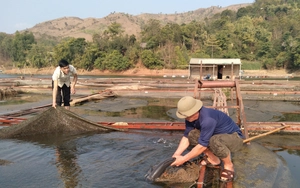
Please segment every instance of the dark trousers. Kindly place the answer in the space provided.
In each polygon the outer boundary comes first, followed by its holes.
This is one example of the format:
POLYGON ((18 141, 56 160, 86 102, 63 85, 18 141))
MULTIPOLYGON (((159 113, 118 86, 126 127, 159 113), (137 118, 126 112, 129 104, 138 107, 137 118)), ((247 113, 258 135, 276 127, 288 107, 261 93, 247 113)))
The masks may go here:
MULTIPOLYGON (((66 86, 65 84, 61 87, 58 86, 57 89, 56 102, 57 106, 61 106, 63 102, 64 106, 70 106, 70 98, 71 88, 66 86)), ((52 90, 53 88, 53 80, 52 82, 52 90)))

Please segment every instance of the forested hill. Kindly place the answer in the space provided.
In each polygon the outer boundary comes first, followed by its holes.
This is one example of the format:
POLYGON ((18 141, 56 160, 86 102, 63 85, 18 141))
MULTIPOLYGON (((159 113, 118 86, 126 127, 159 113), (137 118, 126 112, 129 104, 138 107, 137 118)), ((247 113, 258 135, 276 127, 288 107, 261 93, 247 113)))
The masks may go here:
POLYGON ((36 38, 38 38, 46 34, 55 37, 81 37, 91 41, 93 34, 101 33, 113 22, 120 23, 125 34, 139 36, 142 27, 151 19, 159 20, 163 24, 170 23, 170 22, 179 24, 188 23, 194 20, 197 21, 202 21, 206 18, 210 18, 217 14, 222 12, 225 10, 230 10, 236 12, 239 8, 246 7, 252 4, 238 4, 226 7, 214 6, 207 8, 201 8, 182 13, 166 14, 162 13, 158 14, 153 14, 143 13, 139 15, 134 16, 126 13, 122 13, 114 12, 110 14, 103 18, 89 18, 83 19, 76 17, 65 17, 43 22, 38 24, 31 28, 28 28, 27 31, 32 32, 36 38))
POLYGON ((11 35, 0 33, 0 66, 3 62, 20 67, 32 67, 39 68, 53 66, 61 59, 65 59, 78 68, 88 70, 98 69, 112 71, 121 71, 143 67, 150 69, 182 69, 188 67, 190 58, 242 58, 242 69, 245 64, 257 65, 258 69, 277 69, 300 70, 300 0, 255 0, 254 4, 229 6, 233 9, 217 7, 212 7, 208 9, 199 9, 185 13, 163 14, 143 14, 136 16, 119 13, 113 13, 102 19, 91 18, 83 20, 78 18, 62 18, 42 23, 35 26, 27 31, 21 31, 11 35))

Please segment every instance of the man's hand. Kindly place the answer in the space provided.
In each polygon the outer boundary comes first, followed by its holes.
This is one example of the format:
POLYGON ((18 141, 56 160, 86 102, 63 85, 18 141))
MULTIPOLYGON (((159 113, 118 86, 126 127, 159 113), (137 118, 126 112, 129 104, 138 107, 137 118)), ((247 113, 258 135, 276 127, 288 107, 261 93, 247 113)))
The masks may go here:
POLYGON ((76 93, 75 86, 76 85, 71 85, 71 94, 75 94, 76 93))
POLYGON ((172 156, 176 158, 176 160, 170 165, 173 166, 179 166, 186 162, 183 156, 179 155, 180 156, 176 155, 178 156, 172 156))
POLYGON ((75 94, 76 92, 75 88, 73 87, 71 87, 71 94, 75 94))

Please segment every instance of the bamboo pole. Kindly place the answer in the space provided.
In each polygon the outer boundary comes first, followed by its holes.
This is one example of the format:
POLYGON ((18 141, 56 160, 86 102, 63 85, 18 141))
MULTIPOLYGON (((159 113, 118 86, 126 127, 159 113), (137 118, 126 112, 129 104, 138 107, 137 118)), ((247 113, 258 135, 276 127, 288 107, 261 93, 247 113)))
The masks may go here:
POLYGON ((246 143, 258 138, 268 135, 283 129, 289 127, 290 127, 290 125, 286 125, 283 123, 282 122, 282 127, 278 128, 268 132, 255 136, 244 140, 243 143, 246 143))
POLYGON ((107 95, 100 93, 98 94, 96 94, 81 98, 74 99, 70 102, 70 106, 74 106, 78 103, 89 101, 94 100, 98 100, 106 98, 113 96, 115 95, 107 95))

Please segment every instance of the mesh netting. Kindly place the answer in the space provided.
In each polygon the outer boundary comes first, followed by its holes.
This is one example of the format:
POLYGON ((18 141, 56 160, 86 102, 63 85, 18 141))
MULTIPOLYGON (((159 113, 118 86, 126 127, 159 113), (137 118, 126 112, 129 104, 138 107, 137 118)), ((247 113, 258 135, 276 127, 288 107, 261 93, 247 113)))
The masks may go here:
POLYGON ((177 183, 194 182, 198 179, 200 170, 200 165, 196 164, 196 162, 188 162, 178 167, 174 167, 172 166, 168 167, 165 171, 160 177, 155 180, 157 182, 161 182, 165 183, 168 182, 177 183))
POLYGON ((6 88, 4 89, 0 89, 0 99, 2 99, 8 97, 12 97, 17 95, 17 91, 12 88, 6 88))
POLYGON ((122 131, 121 129, 117 129, 109 127, 94 123, 77 115, 74 113, 62 107, 55 108, 51 107, 38 115, 21 122, 18 124, 8 127, 0 129, 0 138, 13 138, 32 135, 54 133, 69 133, 76 134, 94 131, 104 132, 117 131, 122 131))

